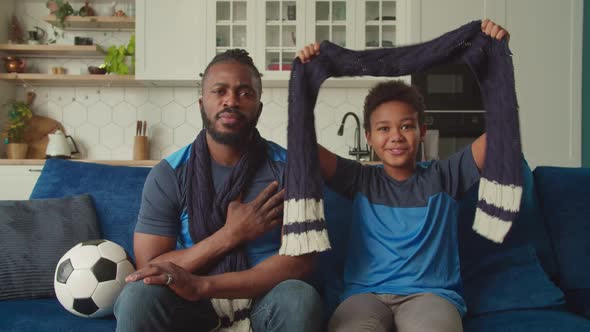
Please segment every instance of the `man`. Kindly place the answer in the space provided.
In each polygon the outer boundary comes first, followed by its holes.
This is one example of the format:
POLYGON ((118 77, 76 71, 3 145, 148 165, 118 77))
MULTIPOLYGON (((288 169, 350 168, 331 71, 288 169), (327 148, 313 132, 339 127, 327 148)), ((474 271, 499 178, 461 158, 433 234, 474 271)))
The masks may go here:
POLYGON ((119 297, 114 309, 119 331, 208 330, 218 326, 217 314, 223 308, 208 299, 254 299, 251 305, 233 300, 233 312, 220 320, 222 327, 250 326, 256 331, 315 331, 320 329, 322 310, 319 296, 313 287, 301 281, 313 270, 314 254, 293 257, 277 255, 281 239, 280 223, 282 219, 283 191, 276 192, 281 187, 286 159, 285 150, 275 144, 261 139, 255 127, 262 110, 260 74, 246 51, 230 50, 216 56, 206 68, 202 83, 202 96, 199 100, 204 129, 193 143, 170 156, 154 167, 146 181, 134 239, 134 248, 138 271, 127 278, 128 283, 119 297), (235 185, 242 180, 243 186, 235 185))

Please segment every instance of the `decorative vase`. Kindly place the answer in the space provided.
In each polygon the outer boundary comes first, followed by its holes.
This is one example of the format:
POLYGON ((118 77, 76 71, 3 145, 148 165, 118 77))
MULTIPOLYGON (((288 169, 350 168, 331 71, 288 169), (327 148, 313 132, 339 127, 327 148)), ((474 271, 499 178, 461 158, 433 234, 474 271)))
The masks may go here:
POLYGON ((28 148, 28 144, 26 143, 8 143, 6 146, 7 158, 10 159, 26 159, 27 152, 28 148))

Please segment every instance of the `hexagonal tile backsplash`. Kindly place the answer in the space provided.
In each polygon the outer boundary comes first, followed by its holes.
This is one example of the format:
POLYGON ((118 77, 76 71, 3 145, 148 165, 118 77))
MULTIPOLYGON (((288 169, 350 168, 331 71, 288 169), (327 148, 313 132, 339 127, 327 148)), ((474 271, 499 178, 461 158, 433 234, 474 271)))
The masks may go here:
MULTIPOLYGON (((23 100, 27 91, 34 90, 37 96, 33 107, 34 112, 60 121, 68 134, 73 136, 81 152, 79 158, 128 160, 132 158, 133 138, 136 120, 146 120, 148 125, 147 131, 150 141, 150 159, 159 159, 192 142, 202 125, 198 104, 198 90, 190 87, 151 88, 133 87, 122 88, 112 87, 36 87, 17 88, 17 98, 23 100)), ((345 112, 354 112, 362 118, 363 98, 367 92, 367 88, 323 88, 317 100, 316 131, 319 142, 337 154, 347 157, 349 148, 354 145, 354 121, 347 121, 343 137, 335 135, 345 112)), ((285 147, 287 142, 287 88, 265 88, 262 97, 264 108, 258 126, 262 136, 285 147)), ((38 25, 51 34, 53 29, 41 19, 48 13, 44 1, 34 0, 16 1, 16 12, 26 31, 38 25)), ((100 64, 103 59, 74 59, 57 58, 53 59, 31 59, 28 64, 30 69, 40 72, 48 72, 52 66, 58 65, 66 68, 67 72, 73 74, 86 73, 87 66, 100 64)), ((58 39, 58 44, 73 44, 75 36, 91 37, 105 49, 112 45, 127 44, 132 32, 118 32, 66 31, 63 38, 58 39)), ((83 1, 70 1, 76 9, 82 5, 83 1)), ((100 5, 107 5, 111 1, 102 0, 94 2, 100 5)), ((119 2, 125 6, 128 1, 119 2)))
MULTIPOLYGON (((159 159, 192 142, 202 125, 198 104, 198 94, 194 88, 187 87, 165 88, 114 88, 36 87, 34 88, 19 88, 17 92, 18 98, 23 98, 27 91, 33 90, 37 95, 33 107, 34 113, 58 120, 63 124, 67 134, 72 135, 81 151, 80 158, 97 159, 131 159, 136 120, 147 120, 147 131, 150 141, 150 159, 159 159)), ((355 125, 351 118, 346 123, 343 138, 336 134, 342 118, 346 112, 355 112, 362 120, 362 108, 347 101, 347 94, 359 95, 359 90, 366 94, 366 89, 327 88, 321 90, 316 107, 316 131, 319 142, 335 153, 348 158, 348 148, 354 145, 355 125)), ((287 113, 286 88, 266 88, 264 92, 264 107, 258 126, 262 136, 286 147, 287 139, 287 113)))

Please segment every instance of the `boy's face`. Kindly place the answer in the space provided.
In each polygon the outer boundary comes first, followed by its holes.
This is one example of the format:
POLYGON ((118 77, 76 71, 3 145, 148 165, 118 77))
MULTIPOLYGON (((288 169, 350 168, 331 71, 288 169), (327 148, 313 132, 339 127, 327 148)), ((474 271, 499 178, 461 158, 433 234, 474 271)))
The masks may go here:
POLYGON ((386 171, 395 178, 407 178, 412 174, 415 168, 419 143, 423 140, 426 131, 425 126, 420 126, 418 118, 418 112, 414 110, 411 106, 403 102, 395 101, 390 101, 381 104, 374 110, 370 117, 370 131, 366 132, 366 136, 367 142, 371 145, 375 152, 383 162, 386 171))

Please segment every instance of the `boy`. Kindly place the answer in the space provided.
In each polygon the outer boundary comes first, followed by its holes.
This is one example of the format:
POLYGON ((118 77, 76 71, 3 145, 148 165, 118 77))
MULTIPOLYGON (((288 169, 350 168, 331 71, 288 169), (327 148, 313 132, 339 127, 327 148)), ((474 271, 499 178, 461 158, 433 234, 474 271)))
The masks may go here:
MULTIPOLYGON (((461 284, 457 237, 457 198, 479 179, 485 160, 486 134, 482 135, 468 147, 443 161, 435 161, 427 166, 417 165, 417 150, 425 135, 426 128, 423 122, 424 107, 421 95, 412 87, 398 80, 377 84, 366 96, 364 108, 364 125, 367 142, 383 162, 383 167, 366 167, 356 162, 338 157, 320 146, 319 151, 322 174, 330 187, 352 199, 355 211, 350 235, 347 260, 344 276, 345 290, 343 295, 344 301, 336 310, 329 323, 329 331, 388 331, 394 329, 398 331, 462 331, 461 317, 467 309, 461 295, 461 284)), ((482 31, 496 39, 508 38, 507 31, 486 19, 482 24, 482 31)), ((304 47, 298 55, 304 64, 320 51, 317 43, 304 47)))

